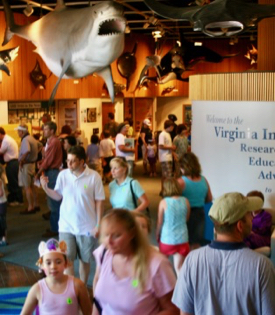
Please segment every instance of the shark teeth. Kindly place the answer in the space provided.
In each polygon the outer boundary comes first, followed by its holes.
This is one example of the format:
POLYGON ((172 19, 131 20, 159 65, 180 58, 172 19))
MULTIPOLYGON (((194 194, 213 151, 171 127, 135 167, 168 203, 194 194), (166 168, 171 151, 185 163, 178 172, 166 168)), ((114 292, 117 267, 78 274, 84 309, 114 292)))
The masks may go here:
POLYGON ((125 21, 120 19, 109 19, 102 22, 99 27, 98 35, 109 35, 124 34, 125 29, 126 25, 125 21))

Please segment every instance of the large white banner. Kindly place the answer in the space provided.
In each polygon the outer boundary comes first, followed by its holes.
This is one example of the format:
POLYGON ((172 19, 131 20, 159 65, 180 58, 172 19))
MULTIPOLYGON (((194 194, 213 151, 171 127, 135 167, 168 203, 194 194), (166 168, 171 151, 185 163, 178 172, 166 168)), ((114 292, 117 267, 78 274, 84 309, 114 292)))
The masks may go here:
POLYGON ((275 102, 248 102, 194 101, 192 104, 192 150, 199 158, 202 166, 202 170, 210 185, 214 198, 218 197, 224 193, 228 192, 237 191, 246 195, 250 190, 260 190, 265 196, 265 207, 275 207, 275 102))

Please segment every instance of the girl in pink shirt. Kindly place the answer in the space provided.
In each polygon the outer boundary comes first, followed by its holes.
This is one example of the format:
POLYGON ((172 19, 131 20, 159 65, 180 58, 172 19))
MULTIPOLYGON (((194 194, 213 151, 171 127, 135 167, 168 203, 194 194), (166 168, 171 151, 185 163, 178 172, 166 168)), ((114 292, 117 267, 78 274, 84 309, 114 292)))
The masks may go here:
POLYGON ((37 264, 44 272, 47 277, 39 281, 31 287, 20 315, 32 315, 37 305, 39 308, 39 315, 51 315, 58 314, 75 315, 79 314, 79 310, 81 310, 83 315, 90 315, 92 310, 91 308, 91 304, 86 287, 82 281, 69 275, 65 275, 64 272, 68 265, 67 256, 67 244, 63 241, 59 242, 55 239, 51 239, 46 242, 40 242, 39 248, 38 248, 40 256, 37 264))

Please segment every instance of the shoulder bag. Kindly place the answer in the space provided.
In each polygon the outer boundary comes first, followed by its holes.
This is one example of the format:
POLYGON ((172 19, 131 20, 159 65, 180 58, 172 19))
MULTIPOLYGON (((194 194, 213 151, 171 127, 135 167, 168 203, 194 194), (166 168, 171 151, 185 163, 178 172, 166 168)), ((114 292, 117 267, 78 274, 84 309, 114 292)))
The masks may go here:
MULTIPOLYGON (((134 180, 133 178, 130 182, 130 186, 132 197, 133 202, 135 206, 136 209, 138 206, 135 194, 134 193, 132 183, 134 180)), ((151 218, 150 211, 148 207, 147 207, 145 211, 145 214, 150 218, 151 218)))

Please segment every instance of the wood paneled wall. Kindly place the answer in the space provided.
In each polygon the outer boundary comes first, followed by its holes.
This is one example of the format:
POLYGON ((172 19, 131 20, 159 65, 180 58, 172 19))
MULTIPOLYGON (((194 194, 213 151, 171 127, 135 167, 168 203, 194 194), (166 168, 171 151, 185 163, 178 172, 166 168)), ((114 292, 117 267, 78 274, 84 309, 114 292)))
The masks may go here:
POLYGON ((215 74, 195 75, 190 77, 190 94, 189 96, 190 100, 211 100, 240 101, 275 101, 275 72, 249 72, 245 73, 225 73, 215 74))
MULTIPOLYGON (((275 28, 275 18, 268 18, 261 21, 258 25, 258 65, 257 69, 260 71, 275 71, 275 60, 274 56, 275 48, 275 36, 274 32, 275 28)), ((275 5, 275 0, 259 0, 259 4, 271 4, 275 5)))
MULTIPOLYGON (((47 100, 49 97, 57 79, 46 66, 40 56, 33 52, 35 48, 33 44, 16 36, 1 50, 3 50, 20 45, 19 54, 16 60, 8 65, 11 71, 10 78, 4 72, 2 82, 0 84, 0 99, 5 100, 47 100), (29 75, 35 65, 37 59, 40 63, 43 73, 48 77, 45 91, 35 87, 30 79, 29 75)), ((178 91, 167 94, 164 96, 188 96, 189 90, 189 84, 184 82, 176 81, 172 81, 162 85, 156 85, 152 82, 147 90, 143 88, 133 93, 141 71, 145 64, 145 59, 147 55, 154 55, 155 43, 152 37, 148 37, 135 34, 127 34, 125 40, 125 51, 132 51, 135 41, 139 42, 136 54, 137 62, 137 68, 131 79, 129 91, 123 91, 124 97, 151 97, 162 96, 162 92, 166 87, 173 86, 177 87, 178 91)), ((251 68, 250 61, 243 57, 250 43, 240 40, 238 44, 234 46, 229 46, 229 40, 216 39, 212 40, 204 40, 203 44, 224 56, 234 54, 238 55, 231 58, 225 58, 222 63, 207 63, 201 62, 184 74, 184 77, 197 73, 246 71, 251 68)), ((79 84, 74 84, 73 80, 63 79, 60 84, 55 99, 101 98, 103 91, 103 80, 99 77, 90 76, 79 80, 79 84)), ((118 74, 116 62, 112 63, 113 78, 116 83, 126 84, 126 80, 118 74)), ((18 24, 23 25, 35 20, 35 17, 28 18, 21 14, 15 14, 15 19, 18 24)), ((0 11, 0 38, 4 38, 5 24, 4 13, 0 11)), ((173 47, 176 41, 168 41, 164 44, 162 56, 173 47)), ((148 75, 155 75, 155 70, 151 69, 148 75)))

